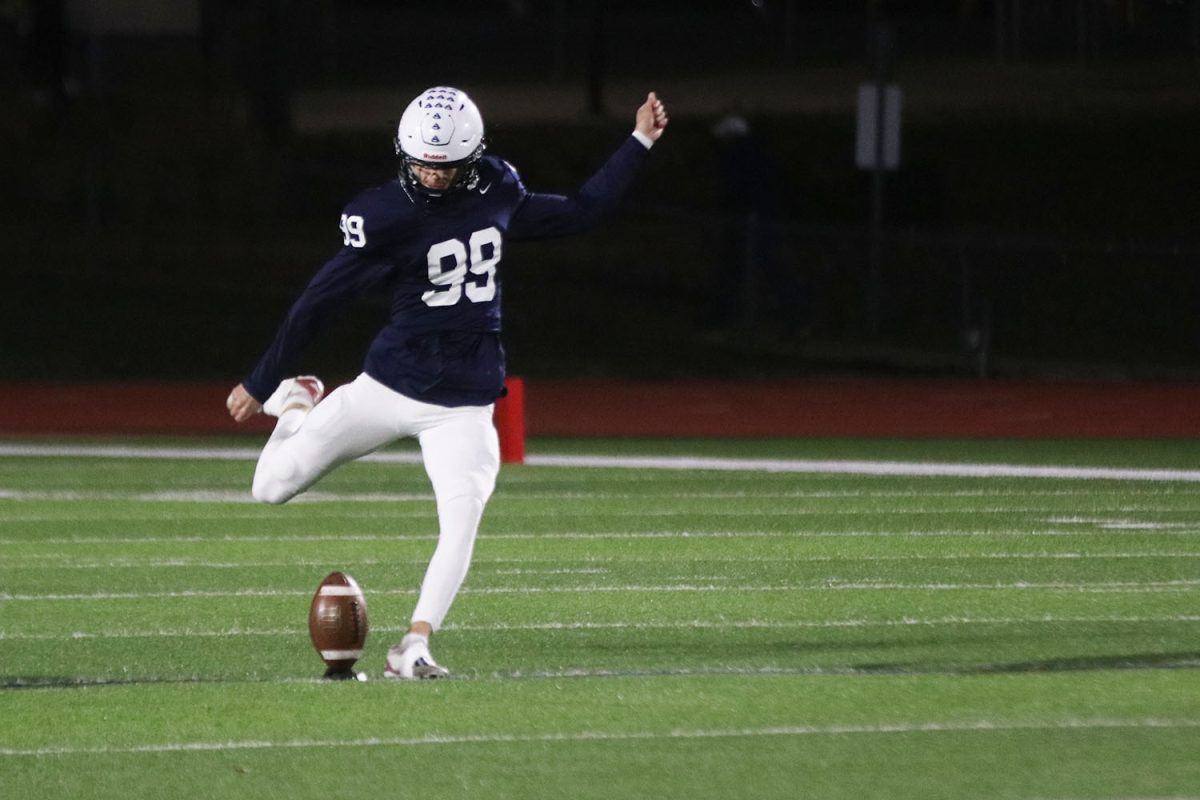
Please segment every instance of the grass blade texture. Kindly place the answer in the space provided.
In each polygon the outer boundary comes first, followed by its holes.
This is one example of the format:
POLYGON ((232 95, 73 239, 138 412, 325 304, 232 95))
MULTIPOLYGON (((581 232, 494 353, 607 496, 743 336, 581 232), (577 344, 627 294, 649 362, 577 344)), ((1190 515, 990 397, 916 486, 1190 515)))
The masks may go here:
POLYGON ((526 465, 506 466, 483 523, 471 573, 433 649, 454 677, 444 682, 392 683, 381 679, 384 654, 404 631, 438 530, 426 477, 410 450, 340 468, 305 497, 279 508, 253 504, 248 495, 255 442, 122 442, 118 451, 84 443, 6 442, 0 453, 0 796, 45 798, 410 796, 424 798, 1200 798, 1200 481, 1200 445, 1191 442, 537 441, 526 465), (335 568, 353 574, 367 594, 371 624, 360 683, 321 682, 322 663, 307 639, 307 606, 320 580, 335 568), (957 469, 982 465, 1030 467, 1028 471, 957 469))

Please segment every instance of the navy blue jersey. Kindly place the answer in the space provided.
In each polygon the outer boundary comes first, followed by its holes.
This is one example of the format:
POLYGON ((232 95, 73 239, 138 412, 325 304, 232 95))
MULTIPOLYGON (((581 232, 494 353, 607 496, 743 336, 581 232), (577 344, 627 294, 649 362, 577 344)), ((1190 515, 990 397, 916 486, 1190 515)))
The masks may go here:
POLYGON ((501 333, 500 267, 506 241, 553 237, 583 231, 597 224, 618 203, 648 152, 632 135, 575 194, 568 196, 527 192, 514 167, 496 157, 485 157, 479 164, 479 179, 473 188, 430 199, 406 190, 399 180, 362 192, 347 205, 341 219, 343 248, 319 270, 296 300, 266 353, 243 383, 249 393, 262 402, 283 379, 293 374, 302 351, 332 313, 369 292, 390 298, 388 321, 370 344, 363 370, 376 380, 413 399, 446 406, 487 405, 502 393, 505 370, 501 333))

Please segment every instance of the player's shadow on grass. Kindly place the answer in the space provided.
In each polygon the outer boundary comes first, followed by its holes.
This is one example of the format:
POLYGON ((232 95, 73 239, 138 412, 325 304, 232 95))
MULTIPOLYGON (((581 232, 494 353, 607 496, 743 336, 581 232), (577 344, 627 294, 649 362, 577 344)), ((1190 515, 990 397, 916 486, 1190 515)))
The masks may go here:
POLYGON ((1096 656, 1086 656, 983 665, 969 671, 981 673, 998 672, 1008 673, 1078 671, 1137 669, 1200 669, 1200 652, 1169 653, 1096 656))
POLYGON ((1123 670, 1180 669, 1200 669, 1200 652, 1190 652, 1069 657, 1011 662, 951 664, 919 663, 878 663, 853 665, 854 671, 874 673, 921 673, 938 672, 964 674, 1001 674, 1123 670))
POLYGON ((120 686, 247 682, 248 679, 218 676, 206 677, 201 676, 109 678, 86 676, 0 676, 0 691, 15 690, 82 688, 90 688, 106 686, 120 686))

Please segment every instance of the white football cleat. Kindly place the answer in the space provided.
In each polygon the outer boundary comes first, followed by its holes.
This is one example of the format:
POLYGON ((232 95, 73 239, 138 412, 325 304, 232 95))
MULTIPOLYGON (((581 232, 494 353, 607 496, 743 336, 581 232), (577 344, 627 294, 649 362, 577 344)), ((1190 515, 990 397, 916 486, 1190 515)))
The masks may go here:
POLYGON ((299 376, 283 380, 272 394, 263 404, 263 412, 269 416, 278 417, 285 411, 292 407, 302 407, 308 410, 317 404, 324 395, 324 385, 316 376, 299 376))
POLYGON ((430 654, 427 637, 410 633, 405 636, 400 643, 389 648, 384 675, 387 679, 436 679, 449 677, 448 671, 435 662, 430 654))

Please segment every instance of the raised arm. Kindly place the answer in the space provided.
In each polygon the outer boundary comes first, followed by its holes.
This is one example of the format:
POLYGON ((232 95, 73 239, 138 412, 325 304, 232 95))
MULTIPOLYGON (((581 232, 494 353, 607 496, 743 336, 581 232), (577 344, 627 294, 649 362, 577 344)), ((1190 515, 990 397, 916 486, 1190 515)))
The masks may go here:
POLYGON ((545 238, 580 232, 593 227, 615 208, 628 189, 648 151, 661 137, 669 120, 665 108, 654 92, 650 92, 635 114, 635 125, 632 134, 605 163, 577 192, 568 196, 555 194, 529 193, 513 219, 508 235, 514 240, 545 238))

